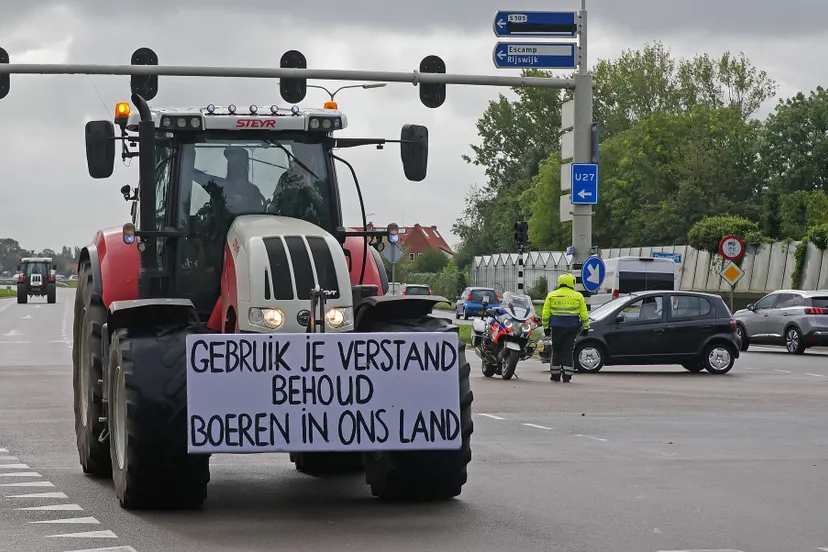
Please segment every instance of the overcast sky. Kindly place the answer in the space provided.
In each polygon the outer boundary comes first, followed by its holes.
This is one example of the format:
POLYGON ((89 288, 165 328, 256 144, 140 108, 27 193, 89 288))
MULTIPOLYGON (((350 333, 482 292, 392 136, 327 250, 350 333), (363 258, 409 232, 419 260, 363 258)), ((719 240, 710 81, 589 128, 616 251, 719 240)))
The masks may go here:
MULTIPOLYGON (((50 1, 0 0, 0 41, 14 62, 127 64, 135 48, 148 45, 158 53, 161 64, 277 66, 282 53, 290 48, 303 51, 311 68, 413 71, 426 54, 441 55, 452 73, 518 74, 511 70, 495 70, 492 65, 492 19, 497 8, 577 10, 578 1, 523 0, 513 6, 486 0, 394 2, 375 0, 307 0, 298 4, 256 0, 144 0, 127 6, 103 0, 50 1)), ((115 102, 129 99, 129 77, 12 75, 12 91, 0 104, 0 237, 16 237, 23 247, 37 249, 87 244, 97 228, 120 225, 128 220, 128 207, 118 190, 124 183, 137 183, 137 162, 127 169, 118 160, 113 178, 96 181, 87 176, 83 135, 85 121, 111 117, 115 102)), ((740 50, 778 81, 782 97, 827 83, 828 3, 823 0, 695 0, 589 0, 589 54, 591 63, 660 39, 678 56, 740 50)), ((476 141, 475 121, 501 88, 450 86, 446 103, 435 111, 420 105, 416 88, 409 84, 392 84, 383 89, 344 91, 336 97, 351 126, 342 136, 380 136, 398 139, 401 124, 426 124, 431 132, 428 179, 416 184, 404 179, 398 147, 346 149, 343 153, 359 173, 370 221, 385 223, 436 225, 446 236, 460 212, 468 187, 485 182, 482 170, 460 159, 476 141)), ((160 77, 160 91, 153 105, 282 104, 275 81, 160 77)), ((358 205, 350 176, 340 171, 346 223, 359 224, 358 205)), ((310 89, 304 105, 320 105, 327 99, 322 91, 310 89)), ((316 82, 332 88, 347 83, 316 82)))

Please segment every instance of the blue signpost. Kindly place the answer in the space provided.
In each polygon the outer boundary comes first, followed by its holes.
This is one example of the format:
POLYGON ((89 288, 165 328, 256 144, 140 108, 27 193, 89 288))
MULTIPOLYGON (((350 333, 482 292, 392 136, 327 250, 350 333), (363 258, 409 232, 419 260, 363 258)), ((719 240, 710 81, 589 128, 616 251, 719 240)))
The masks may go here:
POLYGON ((581 277, 583 288, 590 293, 597 291, 605 278, 606 270, 605 263, 600 257, 592 256, 583 263, 581 277))
POLYGON ((598 204, 598 165, 594 163, 571 163, 571 195, 570 200, 573 205, 594 205, 598 204))
POLYGON ((550 37, 573 38, 577 36, 577 12, 525 12, 501 10, 496 13, 493 24, 494 36, 501 37, 550 37))
POLYGON ((497 42, 493 52, 493 61, 496 68, 527 68, 550 69, 571 69, 576 67, 577 52, 575 43, 539 43, 517 42, 497 42))
POLYGON ((665 252, 652 252, 652 257, 657 258, 668 258, 672 259, 676 263, 682 263, 682 256, 681 254, 665 252))

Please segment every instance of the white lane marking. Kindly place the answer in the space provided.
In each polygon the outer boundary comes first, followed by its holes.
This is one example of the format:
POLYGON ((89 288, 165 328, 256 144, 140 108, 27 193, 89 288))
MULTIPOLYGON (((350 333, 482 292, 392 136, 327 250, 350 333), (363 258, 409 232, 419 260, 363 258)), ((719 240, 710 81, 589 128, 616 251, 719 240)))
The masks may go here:
POLYGON ((55 487, 55 485, 48 481, 31 481, 27 482, 11 483, 6 483, 0 484, 0 487, 55 487))
POLYGON ((0 312, 1 312, 9 308, 13 303, 9 301, 10 302, 8 302, 0 308, 0 312))
MULTIPOLYGON (((806 373, 804 374, 816 377, 821 377, 823 378, 827 376, 820 374, 809 373, 806 373)), ((821 549, 819 550, 824 550, 828 551, 828 549, 821 549)))
POLYGON ((31 314, 27 314, 27 315, 21 317, 21 319, 31 319, 33 318, 31 314))
POLYGON ((9 452, 8 449, 4 448, 0 448, 0 453, 8 454, 7 453, 9 452))
POLYGON ((53 505, 31 507, 17 508, 14 510, 25 511, 82 511, 83 509, 80 505, 76 504, 57 504, 53 505))
POLYGON ((816 549, 824 552, 828 552, 828 548, 818 548, 816 549))
POLYGON ((0 345, 11 344, 33 344, 56 343, 66 343, 71 344, 71 340, 65 339, 61 340, 39 341, 0 341, 0 345))
POLYGON ((528 423, 523 423, 524 426, 547 430, 551 430, 555 428, 552 428, 540 425, 528 423))
POLYGON ((0 461, 14 461, 18 460, 18 458, 14 456, 0 456, 0 461))
POLYGON ((9 333, 1 334, 5 337, 9 337, 21 335, 21 332, 18 330, 13 329, 8 332, 9 333))
POLYGON ((787 370, 775 369, 774 371, 778 373, 783 373, 788 374, 792 373, 791 371, 787 370))
POLYGON ((104 530, 102 531, 95 531, 78 533, 74 533, 55 535, 50 535, 45 538, 118 538, 118 536, 110 530, 104 530))
POLYGON ((741 550, 729 549, 684 549, 680 550, 660 550, 657 552, 742 552, 741 550))
POLYGON ((608 439, 591 436, 579 434, 575 434, 574 436, 584 438, 605 442, 608 441, 606 440, 608 439))
POLYGON ((32 469, 26 464, 19 463, 15 464, 0 464, 0 468, 13 469, 32 469))
POLYGON ((119 546, 117 547, 98 548, 92 549, 85 549, 81 550, 65 551, 68 552, 138 552, 130 546, 119 546))
POLYGON ((51 520, 37 521, 27 522, 33 524, 101 524, 96 518, 90 516, 88 517, 68 518, 51 520))
POLYGON ((61 492, 46 492, 42 493, 34 493, 15 495, 8 495, 7 498, 57 498, 68 499, 68 497, 65 493, 61 492))
POLYGON ((34 472, 9 472, 5 473, 0 473, 0 477, 42 477, 40 473, 34 472))
POLYGON ((494 415, 485 413, 481 413, 478 415, 482 416, 497 420, 504 420, 504 418, 494 415))

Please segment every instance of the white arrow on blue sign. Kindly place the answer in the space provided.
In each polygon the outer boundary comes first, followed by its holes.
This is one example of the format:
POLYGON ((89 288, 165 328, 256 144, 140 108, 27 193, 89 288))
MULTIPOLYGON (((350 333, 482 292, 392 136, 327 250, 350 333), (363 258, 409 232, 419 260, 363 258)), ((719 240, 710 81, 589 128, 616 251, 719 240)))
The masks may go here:
POLYGON ((581 280, 585 290, 592 293, 598 290, 605 277, 606 269, 604 261, 600 257, 592 256, 583 263, 582 268, 581 280))
POLYGON ((570 200, 573 205, 593 205, 598 204, 598 165, 593 163, 571 163, 571 196, 570 200))
POLYGON ((555 43, 497 42, 493 51, 493 61, 496 68, 527 68, 550 69, 570 69, 576 67, 576 45, 572 43, 555 43))

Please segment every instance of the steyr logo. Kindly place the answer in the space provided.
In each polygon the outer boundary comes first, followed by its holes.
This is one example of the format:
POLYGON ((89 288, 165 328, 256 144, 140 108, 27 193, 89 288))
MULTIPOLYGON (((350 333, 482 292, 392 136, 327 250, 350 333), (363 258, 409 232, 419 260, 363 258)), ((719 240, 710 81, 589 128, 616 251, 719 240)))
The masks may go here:
POLYGON ((236 121, 236 128, 276 128, 276 121, 272 119, 240 119, 236 121))

